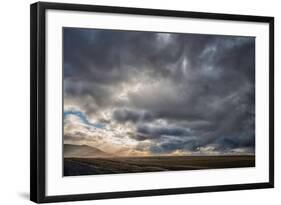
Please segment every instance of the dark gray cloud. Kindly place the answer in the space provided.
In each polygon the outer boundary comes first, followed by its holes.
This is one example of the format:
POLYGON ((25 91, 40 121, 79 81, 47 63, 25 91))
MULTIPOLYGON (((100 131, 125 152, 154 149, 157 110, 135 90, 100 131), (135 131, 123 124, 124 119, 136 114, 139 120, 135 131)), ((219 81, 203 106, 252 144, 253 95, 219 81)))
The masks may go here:
POLYGON ((188 136, 192 133, 191 132, 189 129, 181 127, 173 126, 169 125, 154 127, 156 126, 144 125, 141 124, 137 129, 138 132, 149 136, 156 137, 160 137, 164 135, 173 136, 188 136))
POLYGON ((141 121, 152 121, 153 119, 153 118, 152 114, 145 111, 130 110, 126 108, 121 108, 123 109, 118 109, 114 110, 113 115, 113 119, 114 119, 119 122, 127 122, 129 121, 135 123, 141 121))
POLYGON ((64 80, 65 106, 77 105, 88 115, 102 121, 109 120, 119 124, 129 124, 135 129, 127 136, 141 142, 147 139, 151 142, 146 149, 154 153, 168 153, 176 150, 197 151, 201 148, 211 146, 216 151, 227 152, 238 148, 253 152, 255 145, 255 37, 249 37, 213 35, 191 34, 174 34, 150 32, 121 31, 73 28, 64 28, 64 80), (103 110, 110 112, 110 119, 101 118, 103 110))
POLYGON ((149 148, 150 151, 155 154, 170 153, 174 152, 176 150, 181 150, 185 151, 194 152, 198 151, 198 147, 202 146, 200 141, 195 139, 191 139, 191 140, 188 139, 184 141, 180 140, 173 140, 154 145, 149 148))

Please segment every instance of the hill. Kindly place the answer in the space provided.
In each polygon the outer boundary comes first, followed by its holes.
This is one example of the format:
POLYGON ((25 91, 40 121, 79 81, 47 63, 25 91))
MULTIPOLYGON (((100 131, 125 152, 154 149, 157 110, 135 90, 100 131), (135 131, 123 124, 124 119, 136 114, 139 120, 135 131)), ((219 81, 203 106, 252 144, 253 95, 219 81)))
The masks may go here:
POLYGON ((100 157, 106 157, 111 156, 111 155, 97 148, 92 147, 87 145, 78 145, 68 144, 64 144, 64 157, 80 157, 82 158, 87 157, 91 158, 100 157))

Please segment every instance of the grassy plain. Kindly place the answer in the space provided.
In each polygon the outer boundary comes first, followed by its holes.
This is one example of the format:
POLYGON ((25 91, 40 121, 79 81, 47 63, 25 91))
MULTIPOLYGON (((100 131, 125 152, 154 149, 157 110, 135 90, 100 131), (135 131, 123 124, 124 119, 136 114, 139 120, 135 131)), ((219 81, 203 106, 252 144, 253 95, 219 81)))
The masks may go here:
POLYGON ((250 167, 255 167, 255 156, 243 155, 233 155, 231 156, 163 156, 141 157, 115 157, 93 158, 64 158, 64 176, 92 175, 101 174, 109 174, 132 173, 147 172, 170 171, 187 170, 210 169, 227 168, 250 167))

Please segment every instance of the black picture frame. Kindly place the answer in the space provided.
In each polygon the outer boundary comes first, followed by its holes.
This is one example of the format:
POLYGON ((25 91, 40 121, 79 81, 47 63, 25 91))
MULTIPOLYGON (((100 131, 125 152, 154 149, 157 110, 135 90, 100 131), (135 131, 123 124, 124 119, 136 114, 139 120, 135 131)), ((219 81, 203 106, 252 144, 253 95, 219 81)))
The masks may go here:
POLYGON ((102 6, 75 4, 55 3, 39 2, 31 5, 30 10, 30 200, 39 203, 85 200, 91 200, 115 198, 148 196, 193 193, 252 189, 269 188, 274 188, 274 18, 272 17, 210 13, 164 10, 102 6), (132 15, 136 14, 141 15, 179 17, 184 18, 207 19, 255 22, 261 22, 269 24, 269 117, 269 181, 261 183, 237 184, 198 187, 149 190, 113 192, 51 196, 46 196, 46 183, 45 179, 46 173, 45 157, 46 135, 45 121, 46 111, 46 92, 45 94, 46 84, 45 78, 46 70, 45 65, 46 61, 45 56, 45 41, 46 33, 45 29, 46 23, 46 10, 50 9, 74 11, 99 12, 104 13, 119 13, 132 15))

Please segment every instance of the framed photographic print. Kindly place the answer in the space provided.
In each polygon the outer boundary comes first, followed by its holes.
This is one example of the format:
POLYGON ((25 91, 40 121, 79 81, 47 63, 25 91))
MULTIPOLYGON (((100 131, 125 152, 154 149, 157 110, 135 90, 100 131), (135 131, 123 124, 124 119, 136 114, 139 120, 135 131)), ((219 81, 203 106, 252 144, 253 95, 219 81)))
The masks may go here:
POLYGON ((270 17, 132 8, 39 2, 31 5, 31 166, 30 199, 37 203, 129 197, 265 188, 273 188, 274 182, 274 18, 270 17))

